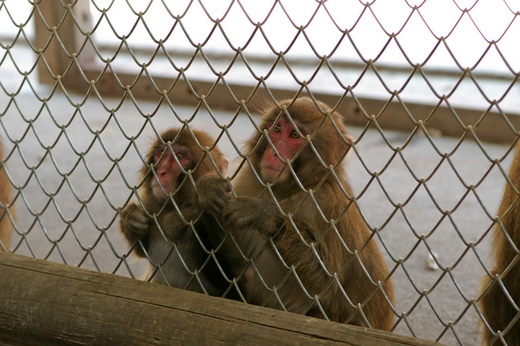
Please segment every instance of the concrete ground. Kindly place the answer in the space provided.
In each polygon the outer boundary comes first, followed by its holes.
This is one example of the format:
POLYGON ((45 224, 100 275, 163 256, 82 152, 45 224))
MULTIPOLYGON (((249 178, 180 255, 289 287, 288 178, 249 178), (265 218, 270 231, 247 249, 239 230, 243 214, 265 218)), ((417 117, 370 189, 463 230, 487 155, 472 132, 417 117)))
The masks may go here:
MULTIPOLYGON (((408 141, 409 134, 389 131, 380 134, 376 129, 349 128, 359 140, 347 164, 351 181, 368 224, 380 232, 382 249, 391 268, 396 289, 396 310, 401 316, 394 329, 397 333, 438 340, 449 345, 475 345, 479 343, 478 316, 471 301, 476 295, 479 282, 485 271, 482 264, 488 265, 489 231, 505 181, 503 171, 507 171, 511 158, 503 158, 509 147, 485 143, 482 148, 475 142, 437 136, 429 138, 421 134, 408 141), (442 269, 431 269, 428 265, 429 250, 435 253, 442 269), (500 166, 492 163, 496 159, 500 160, 500 166)), ((17 231, 10 248, 16 253, 120 275, 141 277, 145 263, 136 259, 124 260, 128 249, 117 229, 117 212, 131 196, 130 186, 135 185, 141 157, 157 131, 180 124, 181 120, 192 119, 191 124, 216 136, 220 134, 219 128, 207 111, 178 106, 172 109, 149 102, 139 101, 137 105, 128 100, 104 99, 107 110, 97 98, 91 97, 83 102, 83 96, 74 95, 70 102, 63 94, 53 94, 46 103, 37 99, 32 91, 24 90, 12 100, 0 92, 1 118, 1 134, 7 150, 10 177, 17 188, 17 231), (80 107, 71 106, 71 102, 81 103, 80 107)), ((240 148, 254 129, 252 122, 244 113, 237 117, 227 112, 212 112, 219 125, 228 125, 232 140, 240 148)), ((219 147, 232 159, 238 156, 229 138, 222 136, 219 147)), ((37 90, 41 96, 50 96, 48 89, 37 90)))

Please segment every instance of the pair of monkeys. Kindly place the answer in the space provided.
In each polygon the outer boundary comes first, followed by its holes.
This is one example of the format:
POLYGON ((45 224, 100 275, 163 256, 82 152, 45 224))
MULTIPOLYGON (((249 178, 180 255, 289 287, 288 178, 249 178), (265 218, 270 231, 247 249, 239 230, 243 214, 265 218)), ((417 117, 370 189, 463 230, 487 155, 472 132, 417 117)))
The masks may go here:
MULTIPOLYGON (((231 186, 224 178, 229 161, 215 146, 215 141, 206 134, 185 128, 166 131, 153 145, 149 152, 146 165, 141 170, 142 183, 137 202, 130 203, 122 212, 121 227, 123 233, 138 255, 147 257, 158 266, 153 281, 212 295, 241 299, 247 302, 336 321, 388 330, 393 324, 393 288, 386 264, 358 210, 341 160, 346 156, 351 139, 344 127, 342 117, 324 104, 303 98, 292 101, 285 101, 265 112, 260 127, 261 132, 255 133, 246 146, 245 164, 231 186)), ((486 321, 483 326, 483 344, 499 341, 498 330, 509 345, 520 345, 520 230, 520 141, 516 151, 499 211, 499 221, 494 231, 493 252, 496 264, 491 274, 483 279, 478 304, 486 321)))
POLYGON ((224 296, 254 304, 361 326, 390 330, 393 324, 394 291, 388 268, 371 231, 367 227, 359 211, 342 162, 348 151, 352 139, 344 127, 342 116, 322 103, 316 103, 308 97, 282 102, 264 113, 259 129, 247 143, 242 168, 231 184, 225 179, 228 161, 207 134, 187 128, 168 130, 152 145, 141 173, 142 184, 136 200, 123 209, 121 215, 121 230, 138 255, 147 257, 157 267, 152 281, 217 296, 224 296))

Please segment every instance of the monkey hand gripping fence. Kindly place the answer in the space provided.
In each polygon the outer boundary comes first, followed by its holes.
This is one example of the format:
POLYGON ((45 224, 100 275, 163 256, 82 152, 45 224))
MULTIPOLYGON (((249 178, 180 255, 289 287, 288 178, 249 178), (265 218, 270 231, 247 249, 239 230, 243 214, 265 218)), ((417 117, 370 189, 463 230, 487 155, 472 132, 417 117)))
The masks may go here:
POLYGON ((520 30, 518 5, 507 1, 291 1, 110 1, 81 0, 48 2, 0 2, 0 131, 3 147, 0 177, 0 250, 101 272, 120 275, 279 310, 451 344, 470 345, 486 343, 517 345, 520 339, 519 231, 517 227, 520 158, 514 155, 518 132, 518 53, 516 41, 520 30))

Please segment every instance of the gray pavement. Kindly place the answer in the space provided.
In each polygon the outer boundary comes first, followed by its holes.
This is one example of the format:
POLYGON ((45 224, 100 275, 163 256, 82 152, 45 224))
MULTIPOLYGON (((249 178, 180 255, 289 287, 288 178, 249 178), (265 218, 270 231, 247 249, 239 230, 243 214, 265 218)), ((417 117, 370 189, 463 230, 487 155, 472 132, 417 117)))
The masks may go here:
MULTIPOLYGON (((501 169, 507 171, 511 158, 502 159, 508 148, 502 145, 484 144, 485 154, 475 142, 442 137, 438 134, 432 138, 436 151, 427 136, 417 135, 396 155, 387 143, 394 147, 403 147, 410 134, 386 131, 383 136, 375 129, 350 128, 359 140, 347 163, 350 180, 358 197, 362 212, 370 226, 378 229, 388 264, 394 270, 393 277, 396 290, 396 309, 403 318, 395 328, 396 333, 438 340, 446 344, 477 345, 480 341, 477 325, 478 317, 471 303, 476 294, 480 279, 485 272, 479 261, 489 265, 488 249, 490 236, 482 237, 489 231, 505 180, 501 170, 490 160, 501 159, 501 169), (443 270, 428 268, 428 248, 435 253, 443 270), (451 154, 444 159, 438 152, 451 154), (423 185, 415 179, 426 179, 423 185)), ((118 231, 116 211, 132 196, 127 184, 134 185, 145 149, 155 136, 154 131, 181 124, 179 119, 193 119, 191 125, 217 136, 221 131, 206 111, 196 111, 193 107, 175 106, 179 120, 171 109, 150 102, 138 101, 143 116, 130 100, 119 106, 119 100, 105 99, 108 108, 115 108, 113 115, 105 109, 98 99, 91 97, 77 109, 64 96, 55 93, 45 105, 30 92, 23 89, 0 119, 0 132, 7 148, 9 171, 12 180, 19 189, 16 202, 17 214, 17 232, 10 247, 16 253, 120 275, 141 277, 145 263, 135 259, 123 260, 128 248, 118 231), (128 138, 136 138, 134 145, 128 138)), ((230 112, 213 112, 220 125, 227 124, 233 140, 240 148, 255 128, 247 116, 241 115, 235 119, 230 112)), ((232 160, 238 156, 229 138, 224 135, 218 145, 232 160)), ((5 109, 10 100, 0 92, 1 110, 5 109)), ((82 102, 82 96, 74 96, 74 102, 82 102)), ((49 90, 41 89, 39 93, 46 95, 49 90)))

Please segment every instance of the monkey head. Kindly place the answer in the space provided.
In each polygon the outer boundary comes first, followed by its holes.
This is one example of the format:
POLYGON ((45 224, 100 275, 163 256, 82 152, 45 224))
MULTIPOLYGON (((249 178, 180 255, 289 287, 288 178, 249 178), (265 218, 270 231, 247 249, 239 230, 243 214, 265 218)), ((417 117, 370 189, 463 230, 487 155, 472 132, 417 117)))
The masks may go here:
POLYGON ((147 164, 143 168, 141 173, 145 178, 144 186, 148 193, 154 197, 156 201, 165 201, 170 195, 174 197, 179 195, 186 199, 195 193, 194 185, 204 174, 217 174, 217 170, 222 174, 226 175, 229 161, 215 146, 215 141, 204 132, 188 129, 184 127, 170 129, 162 133, 160 139, 156 140, 149 150, 147 157, 147 164), (188 178, 191 174, 192 179, 188 178))
POLYGON ((278 107, 273 107, 265 111, 260 128, 264 133, 257 133, 254 139, 250 141, 249 151, 252 157, 253 167, 265 183, 280 184, 288 181, 292 175, 288 165, 290 165, 303 185, 309 185, 321 180, 330 166, 336 167, 345 156, 353 139, 347 132, 343 123, 342 116, 323 103, 314 101, 309 98, 300 98, 295 100, 288 100, 280 102, 278 107))

